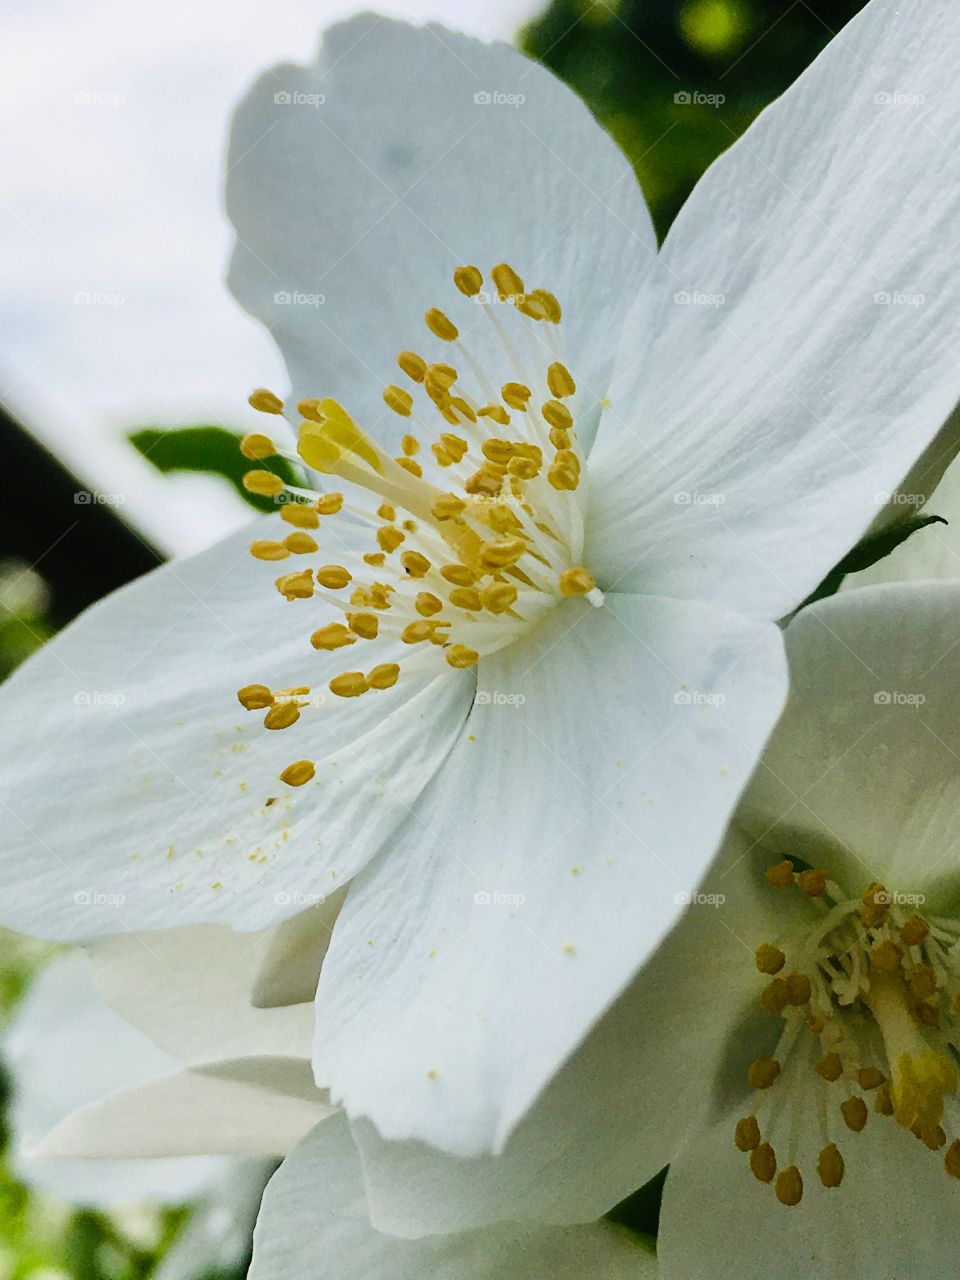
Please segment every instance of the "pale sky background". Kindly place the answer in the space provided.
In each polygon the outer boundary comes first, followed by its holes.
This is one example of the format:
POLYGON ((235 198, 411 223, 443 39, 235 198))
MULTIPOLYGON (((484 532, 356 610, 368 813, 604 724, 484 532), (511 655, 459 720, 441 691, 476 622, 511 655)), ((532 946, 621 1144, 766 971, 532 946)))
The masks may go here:
POLYGON ((228 489, 200 477, 162 478, 121 441, 126 430, 138 426, 221 422, 241 428, 256 418, 244 399, 252 385, 284 386, 282 367, 272 342, 235 304, 222 283, 231 237, 222 206, 221 177, 228 121, 234 104, 259 71, 278 60, 308 61, 324 25, 365 8, 418 20, 435 19, 480 36, 511 38, 522 21, 541 7, 533 0, 403 0, 373 5, 327 0, 0 0, 0 42, 4 50, 0 107, 0 397, 91 489, 125 495, 126 513, 166 552, 197 550, 250 516, 228 489))

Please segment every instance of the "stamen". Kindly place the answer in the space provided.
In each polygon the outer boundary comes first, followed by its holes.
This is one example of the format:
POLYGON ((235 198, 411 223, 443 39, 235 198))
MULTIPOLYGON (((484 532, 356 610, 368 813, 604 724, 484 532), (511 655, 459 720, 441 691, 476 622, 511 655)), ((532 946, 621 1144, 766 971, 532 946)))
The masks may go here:
POLYGON ((277 415, 282 415, 284 408, 283 401, 273 393, 263 387, 254 391, 248 398, 248 402, 256 411, 277 415))
POLYGON ((315 776, 315 766, 313 762, 305 760, 300 760, 286 767, 280 774, 280 779, 291 787, 299 787, 310 781, 315 776))

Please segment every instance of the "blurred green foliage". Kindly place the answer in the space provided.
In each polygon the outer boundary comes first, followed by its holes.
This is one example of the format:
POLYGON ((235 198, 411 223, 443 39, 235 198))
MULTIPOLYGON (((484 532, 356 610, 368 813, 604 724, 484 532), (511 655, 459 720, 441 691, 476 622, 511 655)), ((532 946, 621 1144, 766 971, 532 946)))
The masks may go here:
POLYGON ((673 0, 552 0, 547 9, 521 32, 520 46, 576 89, 629 157, 641 182, 661 239, 705 168, 743 132, 759 111, 793 82, 841 28, 862 7, 866 0, 673 0))
POLYGON ((172 429, 152 427, 142 428, 132 433, 129 438, 134 447, 161 472, 191 471, 219 475, 229 482, 238 494, 258 510, 266 512, 276 509, 272 499, 250 493, 243 485, 243 474, 254 468, 269 469, 288 483, 296 483, 296 471, 285 459, 275 456, 262 461, 252 462, 240 453, 241 434, 218 426, 199 425, 172 429))

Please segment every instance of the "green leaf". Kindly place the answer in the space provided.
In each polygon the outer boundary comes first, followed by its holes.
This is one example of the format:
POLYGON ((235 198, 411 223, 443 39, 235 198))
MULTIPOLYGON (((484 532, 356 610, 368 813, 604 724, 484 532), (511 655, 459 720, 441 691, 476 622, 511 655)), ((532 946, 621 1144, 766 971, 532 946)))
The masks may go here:
POLYGON ((915 517, 893 528, 858 543, 830 572, 815 590, 802 604, 797 611, 821 599, 827 598, 837 592, 848 574, 863 571, 887 557, 912 535, 934 523, 948 524, 946 519, 936 514, 915 517))
POLYGON ((249 493, 243 486, 243 475, 249 470, 258 468, 272 471, 288 484, 300 483, 294 466, 282 458, 274 457, 252 462, 241 454, 239 446, 243 435, 218 426, 198 425, 174 428, 144 427, 129 434, 129 440, 142 456, 163 473, 186 471, 218 475, 230 483, 241 497, 257 510, 268 512, 276 509, 272 499, 249 493))

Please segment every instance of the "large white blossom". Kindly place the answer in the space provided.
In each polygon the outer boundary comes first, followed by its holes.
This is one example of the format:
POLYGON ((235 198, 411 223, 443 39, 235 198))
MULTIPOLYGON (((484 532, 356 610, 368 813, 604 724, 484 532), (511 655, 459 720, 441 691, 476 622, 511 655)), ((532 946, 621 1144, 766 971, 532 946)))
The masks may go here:
MULTIPOLYGON (((131 585, 87 613, 16 674, 3 693, 4 922, 29 933, 73 939, 221 920, 243 931, 266 929, 349 886, 316 993, 315 1079, 387 1137, 429 1141, 464 1155, 502 1148, 536 1097, 655 948, 711 858, 783 701, 786 679, 777 618, 793 609, 878 516, 876 493, 896 490, 919 457, 955 447, 942 433, 960 388, 953 346, 959 315, 949 269, 960 124, 951 49, 960 18, 945 2, 914 10, 875 0, 705 176, 659 252, 630 167, 571 92, 509 48, 367 16, 330 31, 314 64, 270 71, 238 112, 229 158, 228 206, 239 236, 230 279, 241 302, 274 329, 294 387, 267 435, 247 440, 254 489, 270 493, 273 444, 306 466, 277 519, 131 585), (922 308, 882 301, 905 292, 924 294, 922 308)), ((283 952, 252 978, 259 1005, 284 1003, 283 952)))

